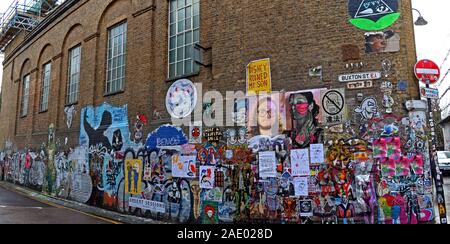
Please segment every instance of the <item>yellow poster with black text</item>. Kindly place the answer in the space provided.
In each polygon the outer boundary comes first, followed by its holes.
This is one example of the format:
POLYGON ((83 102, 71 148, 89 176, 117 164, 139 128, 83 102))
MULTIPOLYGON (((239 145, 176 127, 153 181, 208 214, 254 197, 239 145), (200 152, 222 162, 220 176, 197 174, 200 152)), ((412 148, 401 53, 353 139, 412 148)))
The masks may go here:
POLYGON ((247 95, 251 96, 253 95, 266 94, 270 94, 272 91, 271 72, 270 63, 270 59, 263 59, 257 60, 252 62, 248 64, 247 69, 247 95))
POLYGON ((125 163, 125 190, 126 194, 139 195, 142 193, 142 174, 143 162, 140 160, 126 160, 125 163))

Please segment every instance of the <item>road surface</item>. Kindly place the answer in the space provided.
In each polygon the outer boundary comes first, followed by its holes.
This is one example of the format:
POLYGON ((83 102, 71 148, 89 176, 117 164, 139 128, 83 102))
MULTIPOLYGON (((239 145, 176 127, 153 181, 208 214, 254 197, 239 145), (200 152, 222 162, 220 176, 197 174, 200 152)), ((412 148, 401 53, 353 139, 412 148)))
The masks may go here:
POLYGON ((110 224, 115 222, 109 220, 90 215, 50 203, 44 203, 27 197, 18 193, 7 190, 0 186, 0 224, 110 224))

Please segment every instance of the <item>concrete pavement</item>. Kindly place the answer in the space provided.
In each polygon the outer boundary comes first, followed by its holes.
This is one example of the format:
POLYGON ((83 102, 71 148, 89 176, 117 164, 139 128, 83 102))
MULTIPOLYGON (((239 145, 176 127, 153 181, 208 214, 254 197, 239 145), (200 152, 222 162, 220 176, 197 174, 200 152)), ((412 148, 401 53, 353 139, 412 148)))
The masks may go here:
MULTIPOLYGON (((118 213, 76 202, 48 196, 41 193, 9 183, 0 181, 0 208, 2 205, 8 208, 8 212, 19 212, 13 214, 10 218, 20 217, 21 212, 28 213, 25 210, 31 211, 44 210, 45 213, 38 213, 52 219, 49 220, 51 223, 55 222, 59 224, 91 224, 96 221, 100 224, 108 223, 117 224, 168 224, 164 222, 118 213), (63 218, 62 210, 66 210, 68 215, 66 215, 73 219, 63 218), (24 205, 22 209, 16 209, 21 206, 24 205), (87 220, 86 216, 92 218, 87 220), (84 215, 85 217, 79 216, 84 215)), ((0 224, 6 222, 7 217, 3 219, 3 213, 1 209, 0 210, 0 224)), ((29 218, 33 217, 26 214, 22 214, 27 218, 23 221, 28 221, 29 218)), ((46 223, 43 219, 38 219, 39 223, 46 223)), ((21 223, 18 219, 16 223, 21 223)))
POLYGON ((48 203, 27 197, 23 194, 6 189, 0 185, 0 224, 107 224, 116 223, 116 222, 84 213, 48 202, 48 203))

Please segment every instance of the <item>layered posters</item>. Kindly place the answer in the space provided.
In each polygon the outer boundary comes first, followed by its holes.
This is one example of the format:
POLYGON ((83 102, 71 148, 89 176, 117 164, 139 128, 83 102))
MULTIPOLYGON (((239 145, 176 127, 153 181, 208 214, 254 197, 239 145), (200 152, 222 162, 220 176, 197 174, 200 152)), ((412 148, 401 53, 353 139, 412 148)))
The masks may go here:
POLYGON ((141 160, 137 160, 133 159, 134 160, 126 160, 125 163, 125 192, 126 194, 139 195, 142 193, 142 173, 143 163, 141 160))

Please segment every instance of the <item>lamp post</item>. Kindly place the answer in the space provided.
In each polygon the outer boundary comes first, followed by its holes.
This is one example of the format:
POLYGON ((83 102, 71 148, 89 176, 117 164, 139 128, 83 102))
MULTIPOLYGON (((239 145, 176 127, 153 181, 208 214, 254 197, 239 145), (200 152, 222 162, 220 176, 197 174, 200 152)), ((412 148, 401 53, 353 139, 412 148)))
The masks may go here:
POLYGON ((417 26, 424 26, 428 24, 428 21, 425 20, 420 11, 414 8, 413 9, 413 10, 419 13, 419 17, 418 18, 414 24, 417 26))

